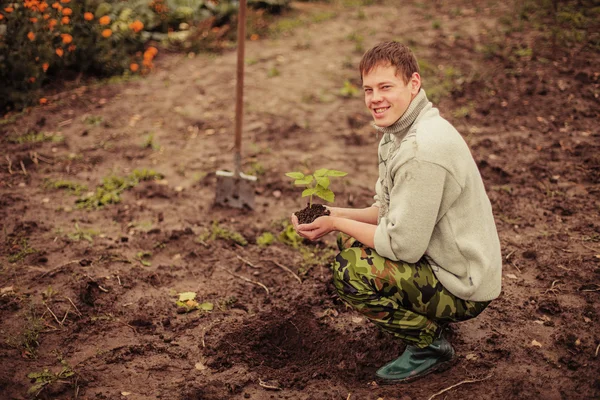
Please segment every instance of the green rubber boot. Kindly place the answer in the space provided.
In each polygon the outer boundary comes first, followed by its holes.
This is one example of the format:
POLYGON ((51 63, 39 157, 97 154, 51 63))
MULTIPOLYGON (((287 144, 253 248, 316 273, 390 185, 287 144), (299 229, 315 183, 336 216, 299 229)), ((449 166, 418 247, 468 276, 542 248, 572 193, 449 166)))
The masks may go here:
POLYGON ((453 359, 455 354, 454 350, 450 344, 446 339, 439 337, 430 345, 424 348, 408 345, 405 351, 400 357, 380 368, 376 373, 377 377, 384 383, 394 383, 411 381, 426 375, 438 369, 453 359))

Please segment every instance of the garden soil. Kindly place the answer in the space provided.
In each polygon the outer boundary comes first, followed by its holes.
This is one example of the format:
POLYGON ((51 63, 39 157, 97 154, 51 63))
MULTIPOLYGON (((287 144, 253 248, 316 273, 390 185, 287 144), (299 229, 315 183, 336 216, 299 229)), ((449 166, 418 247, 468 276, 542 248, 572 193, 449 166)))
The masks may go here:
MULTIPOLYGON (((154 73, 139 80, 83 86, 49 96, 49 105, 34 108, 1 125, 0 196, 0 338, 0 398, 5 399, 323 399, 596 399, 600 397, 600 159, 598 54, 574 48, 551 59, 528 54, 483 57, 505 7, 454 1, 441 4, 382 2, 360 8, 330 3, 294 3, 286 21, 305 20, 302 25, 247 44, 243 158, 244 171, 258 176, 255 211, 214 207, 215 170, 233 168, 236 51, 191 55, 160 53, 154 73), (429 91, 436 75, 449 80, 435 104, 465 137, 478 164, 495 213, 504 259, 502 294, 475 320, 452 325, 447 333, 457 352, 457 362, 452 368, 404 385, 377 385, 374 370, 399 355, 404 346, 341 302, 332 286, 329 262, 336 249, 333 234, 316 243, 300 243, 285 228, 291 214, 307 204, 284 173, 329 168, 349 173, 332 183, 336 206, 370 207, 377 173, 377 142, 359 91, 353 95, 351 85, 361 85, 355 69, 365 48, 388 38, 406 41, 430 68, 429 91), (78 208, 76 200, 111 176, 127 176, 137 169, 154 169, 162 179, 142 181, 120 194, 120 202, 95 209, 78 208), (189 310, 176 304, 179 293, 194 292, 205 310, 189 310), (64 140, 16 143, 29 131, 64 140), (88 186, 76 195, 56 186, 59 179, 88 186)), ((504 38, 507 48, 532 39, 522 30, 504 38)))

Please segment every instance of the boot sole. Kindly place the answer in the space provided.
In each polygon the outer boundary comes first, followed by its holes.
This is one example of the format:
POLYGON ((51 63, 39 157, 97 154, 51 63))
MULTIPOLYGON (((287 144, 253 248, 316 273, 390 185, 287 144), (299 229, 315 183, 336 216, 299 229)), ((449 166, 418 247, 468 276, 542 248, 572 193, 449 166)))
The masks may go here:
POLYGON ((376 384, 384 385, 388 385, 408 383, 418 380, 432 373, 439 372, 443 372, 449 369, 455 365, 458 361, 458 357, 454 356, 453 358, 443 362, 437 364, 420 374, 401 379, 388 379, 382 378, 377 376, 375 380, 376 384))

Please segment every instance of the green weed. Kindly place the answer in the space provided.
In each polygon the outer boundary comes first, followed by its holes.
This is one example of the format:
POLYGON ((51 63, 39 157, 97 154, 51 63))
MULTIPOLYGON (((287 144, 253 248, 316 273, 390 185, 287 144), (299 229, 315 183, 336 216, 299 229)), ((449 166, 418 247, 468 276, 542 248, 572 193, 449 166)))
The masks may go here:
POLYGON ((339 90, 339 94, 343 97, 349 98, 357 96, 360 92, 359 88, 348 80, 346 80, 343 85, 343 87, 339 90))
POLYGON ((19 349, 24 357, 34 359, 37 357, 37 350, 40 344, 39 341, 39 337, 44 327, 44 322, 36 313, 34 308, 30 303, 30 308, 25 317, 26 318, 25 325, 21 334, 17 337, 11 337, 6 341, 9 346, 19 349))
POLYGON ((33 396, 35 398, 47 387, 56 383, 65 384, 69 384, 74 387, 76 386, 75 373, 66 360, 61 360, 62 369, 59 372, 55 373, 46 368, 41 372, 33 372, 28 374, 27 377, 33 381, 33 385, 28 389, 28 394, 33 396))
POLYGON ((9 263, 15 263, 24 259, 28 255, 33 254, 37 252, 37 250, 30 246, 27 238, 22 238, 20 239, 16 238, 9 244, 10 250, 8 259, 9 263))
POLYGON ((61 179, 57 180, 49 180, 49 179, 45 181, 44 185, 46 188, 59 189, 65 190, 74 195, 78 196, 82 194, 83 192, 87 191, 87 186, 70 181, 61 179))
POLYGON ((275 239, 275 236, 270 232, 265 232, 259 236, 256 241, 259 247, 266 247, 274 243, 275 239))
POLYGON ((153 253, 145 251, 141 251, 136 254, 135 259, 140 262, 143 266, 151 266, 151 262, 152 254, 153 253))
POLYGON ((93 243, 93 237, 98 235, 99 233, 98 231, 91 229, 86 229, 84 230, 79 227, 78 223, 75 223, 75 232, 71 233, 67 235, 70 240, 74 241, 78 241, 85 240, 91 243, 93 243))
POLYGON ((21 135, 13 135, 8 137, 8 142, 19 144, 48 142, 59 143, 64 141, 64 137, 62 135, 51 133, 38 132, 34 131, 30 131, 21 135))
POLYGON ((221 227, 217 221, 213 221, 210 231, 198 236, 198 240, 203 241, 220 239, 233 242, 242 246, 246 246, 249 242, 244 238, 245 237, 236 231, 221 227))
POLYGON ((274 66, 270 68, 267 73, 267 77, 270 78, 276 77, 280 75, 280 72, 278 68, 274 66))
POLYGON ((103 117, 101 116, 88 116, 84 119, 84 123, 87 125, 94 126, 99 126, 103 121, 103 117))
POLYGON ((143 169, 136 169, 129 175, 124 177, 112 176, 103 178, 103 183, 96 188, 95 192, 88 196, 79 199, 75 202, 79 208, 92 209, 96 209, 106 205, 119 203, 121 200, 120 196, 124 191, 134 187, 142 181, 158 179, 162 179, 163 175, 153 170, 143 169))
POLYGON ((153 150, 159 150, 161 146, 157 144, 154 137, 154 133, 151 133, 147 135, 142 144, 142 148, 149 148, 153 150))

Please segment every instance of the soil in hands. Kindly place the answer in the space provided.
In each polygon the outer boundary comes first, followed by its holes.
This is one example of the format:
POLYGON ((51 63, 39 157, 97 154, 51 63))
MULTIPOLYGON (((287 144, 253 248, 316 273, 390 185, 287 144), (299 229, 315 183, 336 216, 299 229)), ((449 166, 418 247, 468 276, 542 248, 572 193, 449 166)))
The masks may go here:
POLYGON ((303 209, 294 213, 297 217, 300 224, 309 224, 315 221, 318 217, 330 215, 330 212, 325 206, 318 204, 309 205, 303 209))

